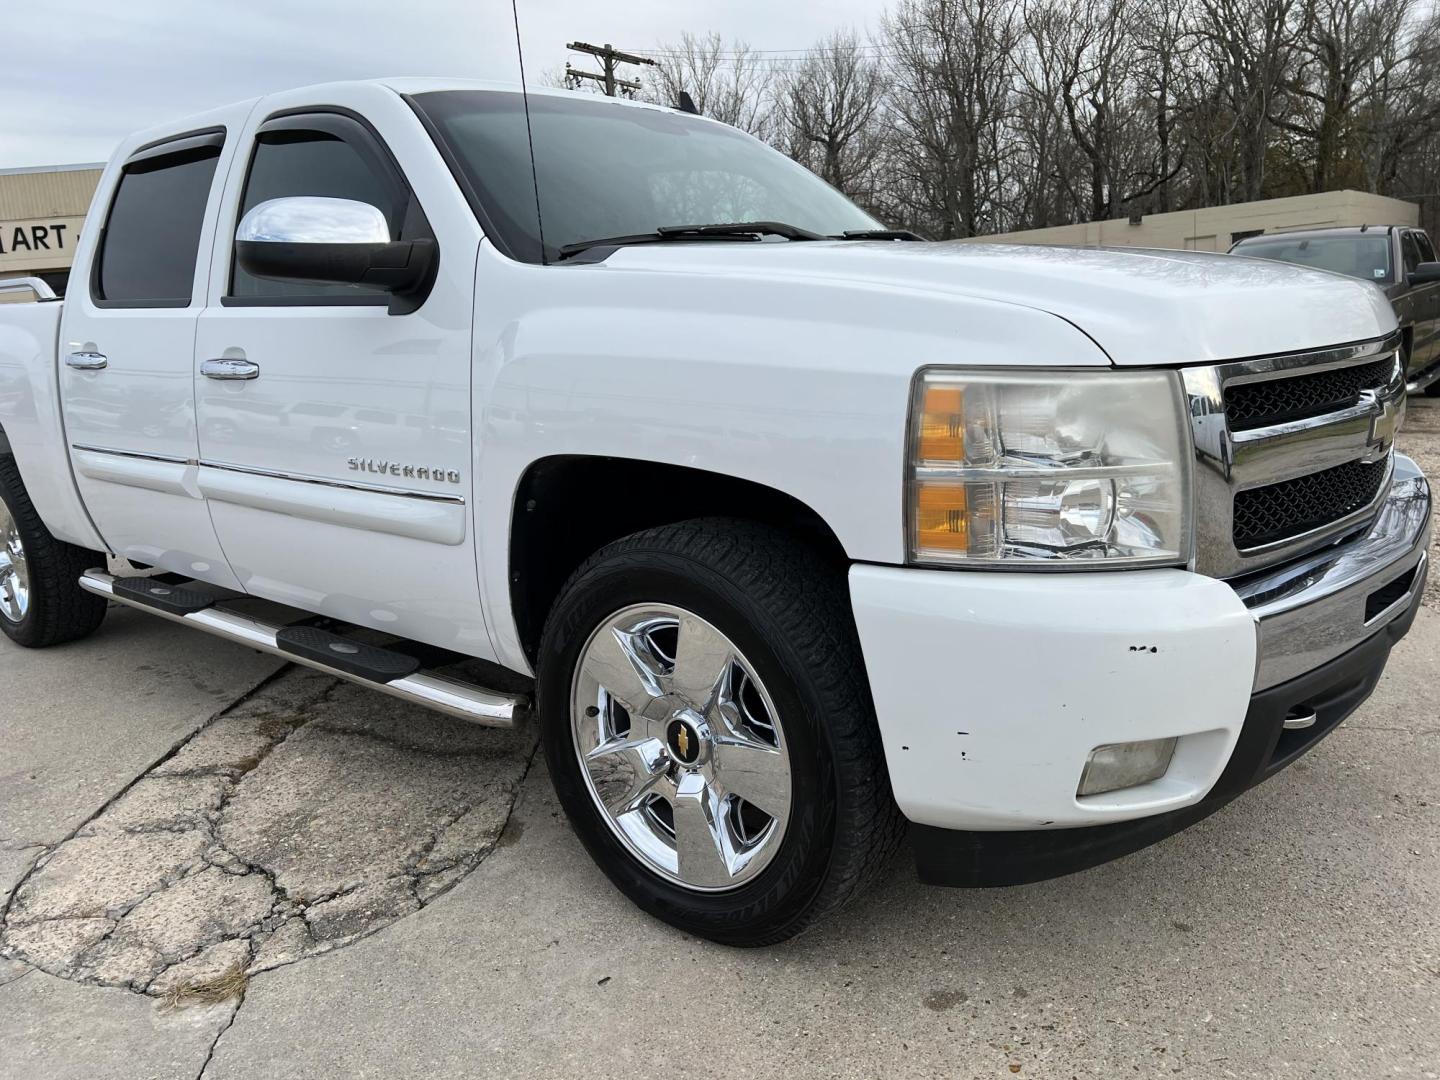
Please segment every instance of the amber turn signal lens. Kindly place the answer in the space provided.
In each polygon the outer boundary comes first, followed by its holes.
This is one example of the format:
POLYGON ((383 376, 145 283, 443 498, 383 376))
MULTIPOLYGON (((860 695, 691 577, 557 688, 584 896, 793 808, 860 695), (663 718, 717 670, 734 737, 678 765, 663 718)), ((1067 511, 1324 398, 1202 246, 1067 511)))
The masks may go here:
POLYGON ((945 483, 920 484, 915 491, 915 540, 917 548, 964 553, 969 550, 969 529, 966 492, 964 485, 945 483))
POLYGON ((925 389, 920 424, 918 455, 921 460, 958 462, 963 459, 964 397, 962 388, 950 386, 930 386, 925 389))

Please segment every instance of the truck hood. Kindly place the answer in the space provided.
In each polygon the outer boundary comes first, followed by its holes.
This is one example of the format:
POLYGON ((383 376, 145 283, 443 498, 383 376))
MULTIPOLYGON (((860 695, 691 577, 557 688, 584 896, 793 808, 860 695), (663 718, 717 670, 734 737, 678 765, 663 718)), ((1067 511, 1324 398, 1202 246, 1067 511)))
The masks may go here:
POLYGON ((778 291, 787 280, 832 281, 838 286, 887 288, 973 297, 1046 312, 1066 320, 1090 336, 1118 366, 1182 365, 1301 351, 1378 337, 1395 329, 1396 319, 1384 292, 1368 282, 1276 262, 1201 252, 963 243, 841 242, 708 243, 647 244, 620 249, 599 265, 609 270, 734 275, 774 280, 778 291))

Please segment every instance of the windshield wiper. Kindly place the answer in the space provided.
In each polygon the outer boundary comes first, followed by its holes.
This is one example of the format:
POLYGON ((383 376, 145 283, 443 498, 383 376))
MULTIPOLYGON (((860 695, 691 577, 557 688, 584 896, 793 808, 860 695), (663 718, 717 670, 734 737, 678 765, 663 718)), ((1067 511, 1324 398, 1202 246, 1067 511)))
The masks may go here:
POLYGON ((764 235, 778 236, 791 240, 813 240, 826 239, 822 235, 787 223, 772 221, 669 226, 658 227, 654 232, 593 239, 564 245, 559 248, 559 258, 563 260, 595 247, 619 246, 679 240, 724 240, 757 241, 764 235))
POLYGON ((678 238, 701 235, 705 236, 770 235, 780 236, 792 240, 815 240, 826 239, 821 234, 782 222, 774 221, 745 222, 702 225, 666 226, 656 231, 663 236, 678 238))
POLYGON ((858 240, 895 241, 925 241, 926 237, 909 230, 870 229, 872 230, 847 230, 841 234, 830 237, 832 239, 858 240))

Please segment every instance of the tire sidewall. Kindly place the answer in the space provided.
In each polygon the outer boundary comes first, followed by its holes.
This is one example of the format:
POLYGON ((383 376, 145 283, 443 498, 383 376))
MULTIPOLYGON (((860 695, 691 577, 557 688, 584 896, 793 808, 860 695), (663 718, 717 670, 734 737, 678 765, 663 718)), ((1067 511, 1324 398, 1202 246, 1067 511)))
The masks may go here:
POLYGON ((29 605, 25 616, 17 623, 0 618, 0 629, 11 640, 26 648, 42 648, 83 638, 94 631, 104 619, 107 604, 103 599, 83 591, 78 584, 80 575, 92 566, 104 564, 104 556, 62 541, 51 535, 33 506, 13 457, 0 456, 0 498, 14 521, 24 545, 28 569, 29 605))
POLYGON ((744 945, 800 917, 824 882, 834 841, 836 790, 833 757, 818 700, 802 663, 787 651, 783 635, 765 609, 728 578, 702 563, 671 551, 628 552, 623 559, 599 561, 574 578, 547 621, 539 656, 538 705, 547 760, 557 794, 581 840, 609 878, 639 906, 667 922, 679 921, 713 939, 744 945), (647 869, 615 835, 589 791, 574 745, 571 710, 574 671, 583 647, 603 620, 627 606, 646 603, 672 604, 706 618, 732 641, 761 678, 779 715, 790 759, 793 799, 786 833, 769 865, 751 881, 720 894, 689 891, 647 869))
POLYGON ((40 604, 44 595, 37 595, 40 575, 36 571, 35 558, 40 555, 40 542, 48 538, 34 536, 29 524, 29 510, 28 499, 23 492, 16 492, 6 476, 0 470, 0 499, 19 533, 24 548, 29 571, 27 584, 28 592, 28 605, 26 614, 16 623, 0 615, 0 631, 20 645, 33 645, 38 636, 40 604))

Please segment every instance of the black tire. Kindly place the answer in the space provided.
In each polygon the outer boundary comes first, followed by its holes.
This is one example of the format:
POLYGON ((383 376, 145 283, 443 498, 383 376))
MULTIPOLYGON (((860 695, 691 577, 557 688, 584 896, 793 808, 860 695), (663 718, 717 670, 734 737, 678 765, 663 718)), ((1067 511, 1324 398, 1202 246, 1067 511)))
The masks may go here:
POLYGON ((30 501, 13 457, 0 454, 0 499, 18 528, 28 566, 29 608, 17 623, 0 615, 0 631, 20 646, 42 648, 77 640, 96 631, 106 613, 106 600, 82 590, 77 582, 85 570, 105 565, 105 556, 56 539, 49 533, 30 501))
POLYGON ((570 577, 546 621, 540 650, 537 693, 546 755, 557 794, 578 836, 613 883, 643 910, 686 932, 732 946, 763 946, 789 939, 854 896, 875 878, 903 837, 906 826, 893 799, 843 572, 783 532, 756 523, 729 519, 698 519, 634 534, 601 549, 570 577), (576 751, 570 716, 572 682, 581 651, 597 626, 620 609, 645 602, 678 605, 710 621, 744 653, 768 688, 787 735, 793 787, 789 825, 772 860, 757 876, 728 892, 698 892, 656 875, 619 842, 590 794, 576 751))

